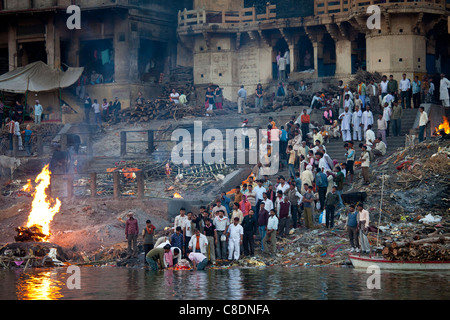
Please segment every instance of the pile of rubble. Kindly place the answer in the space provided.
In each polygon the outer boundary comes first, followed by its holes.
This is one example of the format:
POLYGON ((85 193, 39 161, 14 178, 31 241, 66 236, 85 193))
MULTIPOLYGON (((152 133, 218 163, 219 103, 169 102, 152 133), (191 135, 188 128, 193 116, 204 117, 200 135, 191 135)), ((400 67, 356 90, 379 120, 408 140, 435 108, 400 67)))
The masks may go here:
POLYGON ((449 260, 450 210, 449 212, 450 192, 450 142, 433 140, 400 149, 378 162, 372 162, 372 183, 368 186, 363 186, 361 181, 354 182, 353 188, 365 192, 370 195, 364 205, 370 213, 371 224, 380 228, 378 248, 388 260, 417 260, 421 261, 438 260, 449 260))
POLYGON ((65 266, 64 261, 67 261, 69 257, 63 248, 55 244, 46 242, 17 242, 15 243, 7 244, 0 248, 0 266, 5 269, 18 268, 23 268, 25 269, 33 267, 35 268, 44 267, 65 266))

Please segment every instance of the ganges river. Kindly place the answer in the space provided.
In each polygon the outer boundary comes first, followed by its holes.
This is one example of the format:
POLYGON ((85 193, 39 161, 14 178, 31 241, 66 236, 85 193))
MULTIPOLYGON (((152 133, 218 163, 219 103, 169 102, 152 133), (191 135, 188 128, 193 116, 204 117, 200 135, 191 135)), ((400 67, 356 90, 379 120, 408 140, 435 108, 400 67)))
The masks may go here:
POLYGON ((73 288, 76 283, 71 276, 66 267, 50 269, 18 270, 0 270, 0 300, 165 300, 259 300, 343 300, 404 300, 423 300, 450 299, 449 283, 450 272, 434 271, 423 272, 401 271, 382 271, 380 275, 380 288, 368 289, 367 283, 371 274, 345 266, 309 267, 267 267, 251 269, 221 269, 201 271, 164 271, 156 272, 139 269, 108 267, 80 267, 79 272, 79 279, 80 288, 73 288))

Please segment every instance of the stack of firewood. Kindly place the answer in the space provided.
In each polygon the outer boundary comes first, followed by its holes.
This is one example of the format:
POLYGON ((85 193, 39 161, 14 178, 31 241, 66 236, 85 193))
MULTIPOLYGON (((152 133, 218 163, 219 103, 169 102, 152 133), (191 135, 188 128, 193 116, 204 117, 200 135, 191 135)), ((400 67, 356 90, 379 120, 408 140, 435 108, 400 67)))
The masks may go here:
POLYGON ((123 121, 132 124, 139 122, 147 122, 151 120, 165 120, 173 118, 178 120, 187 116, 200 116, 205 115, 205 108, 201 106, 191 106, 177 105, 167 99, 158 99, 154 101, 148 101, 142 105, 136 105, 134 107, 121 111, 120 116, 121 121, 123 121))
POLYGON ((389 260, 412 261, 450 261, 450 236, 441 236, 437 237, 430 237, 422 239, 410 241, 394 242, 385 245, 382 251, 384 257, 389 260))

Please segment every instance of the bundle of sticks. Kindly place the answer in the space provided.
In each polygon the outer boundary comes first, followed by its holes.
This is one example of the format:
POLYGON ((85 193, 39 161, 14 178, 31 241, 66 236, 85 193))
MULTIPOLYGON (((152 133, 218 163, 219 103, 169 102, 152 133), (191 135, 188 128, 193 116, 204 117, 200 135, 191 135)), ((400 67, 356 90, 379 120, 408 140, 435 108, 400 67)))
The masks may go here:
POLYGON ((389 244, 386 244, 382 251, 383 257, 389 260, 412 261, 450 261, 450 236, 440 236, 438 237, 430 237, 418 240, 411 241, 393 242, 389 244))

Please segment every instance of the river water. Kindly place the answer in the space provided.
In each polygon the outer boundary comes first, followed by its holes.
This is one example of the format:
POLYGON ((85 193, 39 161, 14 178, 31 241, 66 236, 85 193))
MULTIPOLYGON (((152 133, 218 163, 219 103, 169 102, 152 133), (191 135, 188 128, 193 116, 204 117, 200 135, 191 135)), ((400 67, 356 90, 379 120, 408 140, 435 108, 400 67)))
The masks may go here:
POLYGON ((128 299, 139 300, 145 299, 152 300, 254 300, 298 300, 302 299, 325 300, 407 299, 431 299, 450 299, 449 284, 450 272, 435 271, 423 272, 399 271, 381 271, 380 289, 367 289, 367 281, 371 274, 348 267, 336 266, 326 267, 270 267, 250 269, 221 269, 202 271, 175 271, 155 272, 138 269, 107 267, 83 267, 79 270, 81 289, 69 289, 67 283, 75 283, 66 268, 27 270, 0 270, 0 281, 1 285, 0 300, 45 300, 49 299, 60 300, 124 300, 128 299))

